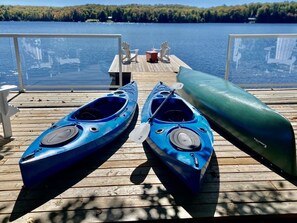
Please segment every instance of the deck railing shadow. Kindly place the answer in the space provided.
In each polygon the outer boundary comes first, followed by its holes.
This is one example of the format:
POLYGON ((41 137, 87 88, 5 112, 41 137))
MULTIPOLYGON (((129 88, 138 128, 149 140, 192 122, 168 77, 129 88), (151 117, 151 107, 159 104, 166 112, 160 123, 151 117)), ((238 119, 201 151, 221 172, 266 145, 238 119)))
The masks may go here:
MULTIPOLYGON (((9 220, 13 221, 21 217, 39 207, 52 199, 53 199, 86 177, 107 161, 126 141, 130 132, 135 126, 138 115, 138 108, 137 108, 131 123, 129 127, 118 138, 118 139, 107 145, 103 148, 69 168, 57 174, 49 179, 41 185, 31 189, 22 188, 15 203, 9 220)), ((47 218, 52 222, 59 222, 55 219, 65 219, 74 222, 79 222, 87 217, 86 209, 82 208, 87 205, 92 207, 92 203, 95 199, 95 194, 90 196, 87 198, 76 198, 68 202, 58 211, 49 213, 47 218), (75 213, 72 220, 70 220, 68 214, 71 209, 75 213)), ((91 214, 98 215, 99 211, 95 207, 90 209, 91 214)), ((34 218, 35 222, 40 222, 42 221, 34 218)), ((69 222, 61 220, 61 222, 69 222)))
MULTIPOLYGON (((288 215, 287 207, 280 208, 277 204, 275 207, 273 201, 278 202, 286 201, 290 200, 294 201, 294 191, 291 192, 291 189, 297 186, 297 179, 284 173, 278 168, 272 165, 241 142, 236 138, 212 122, 210 122, 213 129, 224 138, 238 148, 249 155, 249 156, 284 178, 284 180, 276 180, 267 184, 266 181, 265 172, 263 172, 263 180, 259 180, 253 183, 253 178, 249 179, 249 178, 253 171, 246 173, 247 179, 238 181, 236 188, 221 188, 217 211, 217 215, 222 216, 232 216, 229 222, 239 222, 241 219, 245 221, 249 219, 254 222, 274 222, 278 219, 284 219, 288 220, 297 217, 297 215, 288 215), (227 189, 227 193, 223 194, 227 189), (244 184, 246 180, 247 184, 244 184)), ((221 179, 223 174, 232 174, 232 172, 228 173, 221 173, 221 179)), ((232 180, 237 181, 236 177, 233 179, 229 178, 228 180, 232 180)), ((224 179, 220 181, 224 184, 224 179)))
POLYGON ((297 177, 292 176, 282 171, 281 169, 274 165, 266 159, 254 151, 246 145, 237 139, 237 138, 230 134, 225 130, 211 121, 210 121, 212 128, 224 138, 238 148, 246 153, 254 159, 258 161, 260 163, 264 165, 268 168, 296 186, 297 186, 297 177))
POLYGON ((273 186, 269 186, 257 185, 258 182, 252 185, 248 186, 245 185, 244 182, 239 182, 240 186, 238 186, 238 192, 226 192, 224 196, 221 196, 220 201, 217 208, 217 216, 225 216, 226 222, 241 222, 239 221, 248 222, 279 222, 280 219, 282 223, 283 222, 295 222, 296 220, 297 214, 289 214, 288 206, 278 206, 274 203, 281 202, 288 202, 290 199, 293 203, 295 201, 294 196, 294 191, 291 192, 290 190, 286 189, 284 185, 279 184, 280 189, 273 188, 273 186))
POLYGON ((161 161, 155 154, 152 154, 151 149, 146 142, 143 145, 144 151, 147 156, 148 161, 142 164, 138 168, 142 169, 143 178, 141 180, 133 175, 139 173, 136 168, 130 178, 133 183, 138 184, 143 184, 143 193, 140 198, 145 201, 149 201, 150 205, 148 207, 144 207, 144 210, 147 215, 143 218, 139 218, 138 220, 156 220, 156 216, 152 213, 158 213, 158 219, 176 219, 180 218, 179 211, 180 213, 180 207, 184 208, 192 217, 203 216, 214 216, 217 204, 219 189, 219 170, 215 153, 212 158, 212 164, 211 172, 208 169, 206 173, 207 176, 199 194, 192 194, 186 186, 180 181, 176 177, 161 161), (144 183, 146 175, 149 171, 151 167, 163 185, 157 186, 148 183, 144 183), (204 192, 208 184, 212 184, 212 195, 211 201, 209 201, 208 192, 204 192), (163 205, 164 199, 171 206, 170 211, 165 207, 168 205, 163 205), (215 174, 211 173, 215 170, 215 174), (135 181, 136 177, 139 181, 135 181), (207 208, 203 208, 206 204, 207 208))
MULTIPOLYGON (((280 193, 279 191, 274 190, 270 187, 258 186, 256 184, 252 186, 254 187, 249 187, 250 191, 244 191, 233 193, 227 193, 222 200, 219 205, 218 211, 218 215, 227 216, 238 216, 238 218, 242 217, 251 216, 255 217, 259 215, 267 215, 266 218, 272 217, 271 219, 273 220, 273 215, 282 213, 286 213, 286 207, 281 208, 277 207, 274 207, 273 203, 271 203, 271 200, 274 200, 278 202, 287 201, 293 196, 294 196, 294 192, 289 191, 284 193, 280 193)), ((237 187, 240 189, 245 189, 245 185, 237 187)), ((283 218, 289 217, 284 215, 283 218)))

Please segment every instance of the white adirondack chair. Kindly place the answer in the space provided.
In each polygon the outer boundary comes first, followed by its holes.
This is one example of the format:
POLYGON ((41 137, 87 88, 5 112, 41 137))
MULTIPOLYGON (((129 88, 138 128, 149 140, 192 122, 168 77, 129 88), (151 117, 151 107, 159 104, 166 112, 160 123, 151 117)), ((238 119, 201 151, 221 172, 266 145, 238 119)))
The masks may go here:
POLYGON ((4 86, 0 86, 0 124, 2 121, 3 128, 4 138, 10 138, 12 135, 12 131, 11 126, 10 117, 18 112, 19 110, 18 108, 8 104, 7 97, 9 95, 9 91, 12 89, 16 88, 18 86, 12 85, 2 85, 4 86))
POLYGON ((296 38, 277 38, 276 48, 275 46, 270 47, 266 47, 265 50, 267 51, 266 60, 268 64, 273 64, 271 63, 277 64, 281 64, 288 65, 289 67, 289 73, 291 73, 293 69, 294 64, 296 60, 296 57, 292 55, 294 51, 295 49, 296 51, 296 38), (275 54, 276 55, 272 56, 272 51, 275 47, 275 54))
POLYGON ((135 49, 131 50, 130 47, 130 45, 126 42, 122 42, 122 61, 125 63, 131 63, 134 59, 136 63, 137 62, 139 61, 137 61, 138 53, 139 49, 135 49))
POLYGON ((160 49, 154 49, 152 50, 158 51, 158 59, 163 62, 170 62, 170 48, 167 41, 166 41, 162 43, 160 49))

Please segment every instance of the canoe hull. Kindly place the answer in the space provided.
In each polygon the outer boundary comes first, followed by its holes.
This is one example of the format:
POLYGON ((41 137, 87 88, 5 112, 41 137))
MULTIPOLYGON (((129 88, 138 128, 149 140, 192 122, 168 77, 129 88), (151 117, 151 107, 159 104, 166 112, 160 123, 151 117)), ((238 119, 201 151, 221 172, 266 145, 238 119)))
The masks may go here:
MULTIPOLYGON (((152 150, 169 168, 193 193, 199 192, 204 176, 206 170, 210 161, 213 151, 213 138, 212 131, 207 121, 194 107, 184 100, 178 95, 174 93, 166 103, 151 123, 151 129, 148 137, 146 140, 152 150), (198 150, 182 150, 174 145, 171 138, 173 133, 181 130, 186 132, 189 131, 200 138, 201 146, 198 150), (170 116, 168 111, 172 111, 173 108, 175 113, 179 108, 188 114, 184 116, 183 120, 179 120, 179 117, 172 117, 170 121, 166 119, 170 116)), ((141 117, 141 122, 146 122, 163 101, 168 95, 163 95, 162 92, 169 92, 170 88, 160 82, 155 87, 147 99, 142 110, 141 117)))
POLYGON ((290 175, 296 176, 296 149, 294 132, 291 123, 284 117, 270 108, 258 99, 241 88, 235 85, 230 82, 214 76, 185 68, 181 68, 177 76, 177 80, 185 84, 184 88, 179 92, 205 115, 210 120, 221 128, 226 131, 249 148, 250 148, 282 171, 290 175))
POLYGON ((40 135, 27 149, 21 158, 19 164, 21 171, 24 186, 29 188, 38 185, 56 173, 71 166, 96 151, 101 150, 104 146, 112 141, 127 129, 133 118, 137 103, 137 84, 132 82, 115 91, 93 101, 81 107, 63 118, 40 135), (90 108, 96 108, 100 106, 102 113, 99 119, 94 116, 98 113, 91 114, 90 108), (70 139, 64 142, 52 142, 58 140, 68 134, 70 134, 70 139), (104 111, 104 102, 108 108, 104 111), (75 133, 69 133, 74 128, 75 133))

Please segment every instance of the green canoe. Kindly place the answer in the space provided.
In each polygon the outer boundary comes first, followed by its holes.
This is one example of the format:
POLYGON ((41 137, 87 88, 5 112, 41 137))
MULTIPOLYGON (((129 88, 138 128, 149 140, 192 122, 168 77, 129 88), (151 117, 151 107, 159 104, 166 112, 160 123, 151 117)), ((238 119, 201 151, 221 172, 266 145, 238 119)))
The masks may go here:
POLYGON ((281 169, 284 172, 290 175, 297 176, 296 153, 296 149, 294 133, 291 123, 284 117, 269 107, 254 96, 237 86, 226 80, 201 72, 181 67, 177 76, 177 81, 183 83, 184 87, 179 93, 186 99, 203 113, 210 121, 219 126, 241 142, 264 158, 270 163, 281 169))

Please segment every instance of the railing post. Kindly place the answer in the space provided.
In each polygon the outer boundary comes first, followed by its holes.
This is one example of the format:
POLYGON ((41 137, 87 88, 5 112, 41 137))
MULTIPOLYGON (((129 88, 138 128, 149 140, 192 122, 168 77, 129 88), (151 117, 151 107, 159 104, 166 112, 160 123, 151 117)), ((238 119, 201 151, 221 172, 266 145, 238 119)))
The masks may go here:
POLYGON ((119 85, 122 86, 123 86, 123 81, 122 66, 122 53, 121 46, 122 44, 121 35, 118 39, 118 43, 119 49, 118 47, 119 62, 119 85))
MULTIPOLYGON (((123 80, 123 67, 121 57, 122 59, 122 51, 121 47, 122 41, 122 36, 119 34, 31 34, 11 33, 13 34, 7 33, 3 33, 5 34, 0 34, 0 38, 3 37, 12 38, 14 43, 16 63, 17 67, 18 77, 18 87, 20 92, 24 92, 26 89, 26 83, 24 79, 22 68, 22 63, 23 58, 21 56, 21 47, 23 47, 19 45, 19 38, 109 38, 118 39, 118 43, 119 65, 119 83, 116 84, 116 87, 122 86, 124 81, 123 80)), ((51 84, 50 87, 59 88, 71 87, 72 88, 76 87, 77 88, 93 88, 97 89, 98 85, 54 85, 53 87, 51 84)), ((50 86, 37 85, 29 85, 30 88, 41 89, 46 89, 50 86)), ((107 85, 101 85, 104 87, 110 88, 111 84, 107 85)))
POLYGON ((231 43, 233 38, 230 34, 228 37, 227 55, 227 58, 225 72, 225 79, 227 80, 229 79, 230 65, 231 49, 231 43))
POLYGON ((14 44, 16 59, 17 67, 18 71, 19 89, 20 92, 24 92, 25 91, 24 86, 22 71, 20 55, 18 40, 18 38, 19 37, 15 36, 13 37, 14 43, 14 44))

